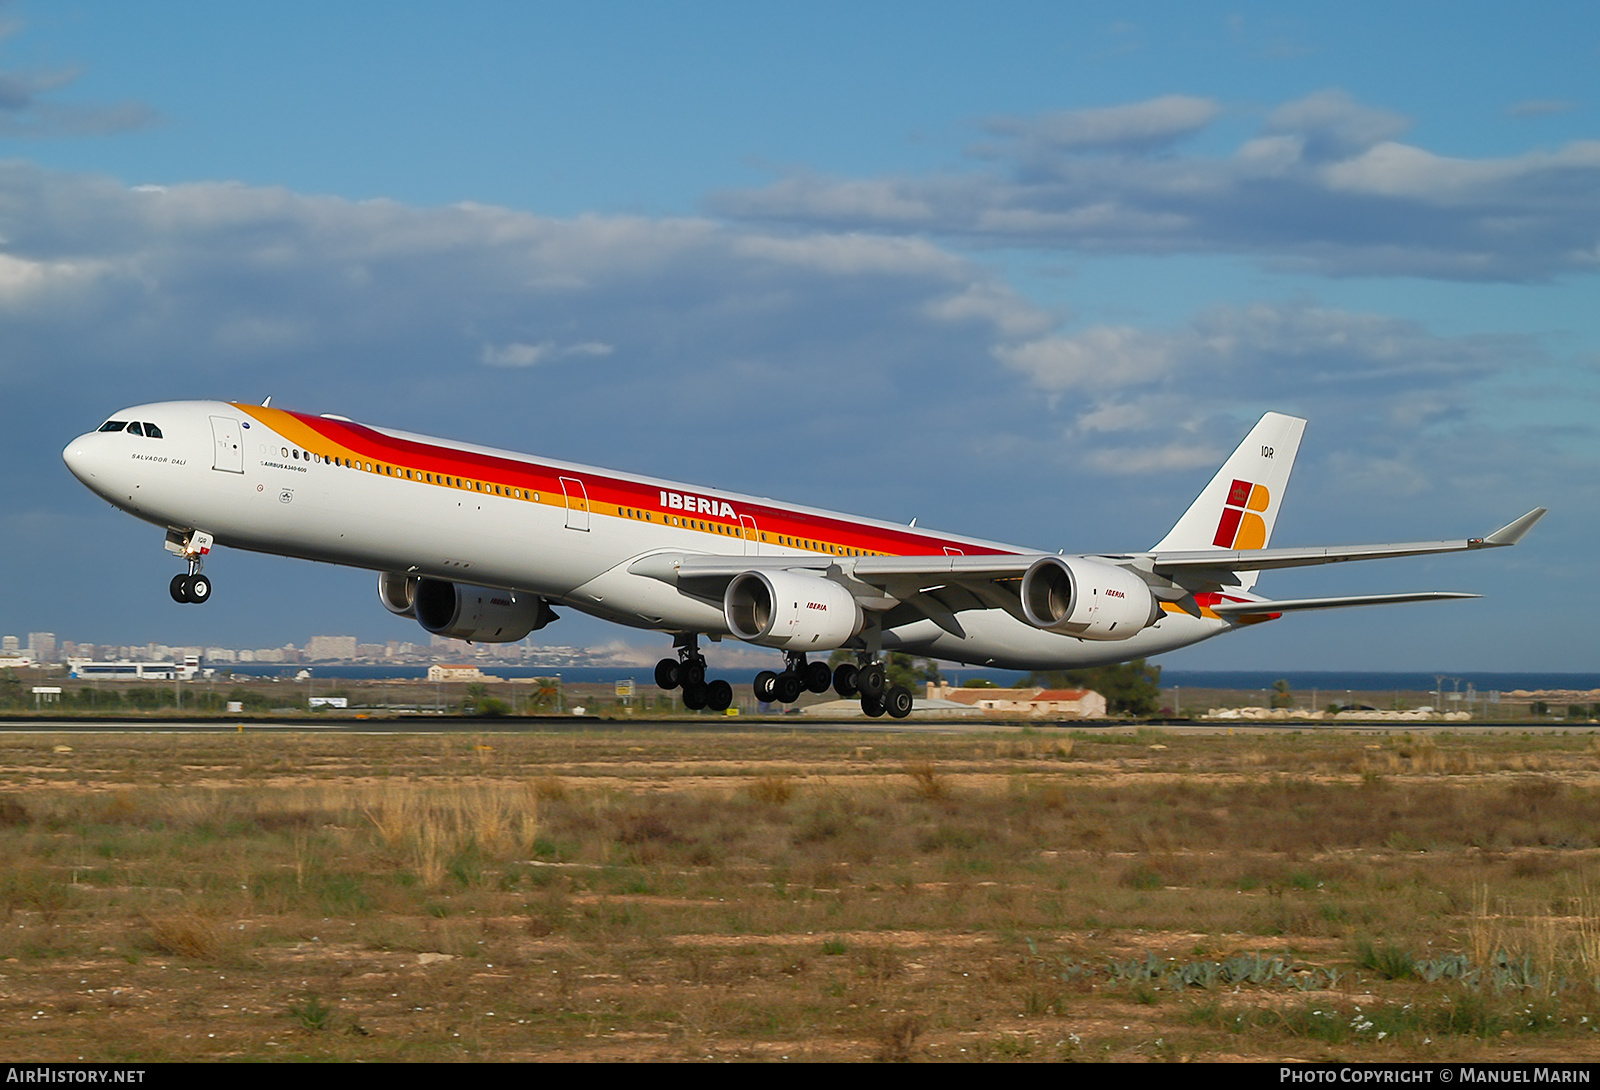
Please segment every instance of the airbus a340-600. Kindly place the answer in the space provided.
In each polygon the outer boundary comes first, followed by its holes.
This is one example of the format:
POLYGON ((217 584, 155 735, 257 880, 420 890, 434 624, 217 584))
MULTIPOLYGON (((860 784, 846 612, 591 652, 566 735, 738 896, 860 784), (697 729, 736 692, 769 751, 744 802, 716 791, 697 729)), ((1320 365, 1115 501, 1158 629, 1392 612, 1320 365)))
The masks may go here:
POLYGON ((784 652, 784 668, 757 676, 756 697, 791 703, 805 690, 858 697, 867 715, 908 715, 912 693, 887 681, 882 655, 891 649, 963 663, 1018 669, 1074 668, 1155 655, 1297 610, 1469 597, 1460 593, 1426 592, 1270 601, 1251 593, 1259 573, 1269 569, 1514 545, 1545 512, 1541 507, 1482 538, 1366 546, 1275 548, 1268 545, 1306 421, 1266 413, 1167 535, 1148 551, 1067 556, 359 424, 345 418, 235 403, 190 400, 129 407, 68 445, 63 458, 79 480, 115 506, 166 530, 166 547, 187 566, 170 581, 177 602, 204 603, 213 589, 201 566, 216 544, 373 570, 381 604, 432 633, 472 641, 513 642, 555 620, 554 604, 673 637, 677 653, 656 665, 656 684, 681 691, 687 707, 724 710, 734 698, 729 682, 708 679, 699 639, 731 637, 784 652), (834 668, 818 658, 842 647, 857 659, 834 668))

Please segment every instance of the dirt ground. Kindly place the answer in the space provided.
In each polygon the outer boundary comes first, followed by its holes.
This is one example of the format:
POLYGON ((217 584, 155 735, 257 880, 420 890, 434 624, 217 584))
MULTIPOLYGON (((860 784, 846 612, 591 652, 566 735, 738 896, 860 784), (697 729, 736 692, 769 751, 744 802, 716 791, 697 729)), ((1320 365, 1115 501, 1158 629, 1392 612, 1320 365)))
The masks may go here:
POLYGON ((788 730, 511 732, 461 737, 272 732, 0 735, 0 1055, 24 1061, 341 1060, 1563 1060, 1600 1058, 1600 916, 1589 893, 1600 870, 1600 753, 1590 732, 1420 736, 1279 732, 1267 736, 1015 730, 997 735, 816 735, 788 730))

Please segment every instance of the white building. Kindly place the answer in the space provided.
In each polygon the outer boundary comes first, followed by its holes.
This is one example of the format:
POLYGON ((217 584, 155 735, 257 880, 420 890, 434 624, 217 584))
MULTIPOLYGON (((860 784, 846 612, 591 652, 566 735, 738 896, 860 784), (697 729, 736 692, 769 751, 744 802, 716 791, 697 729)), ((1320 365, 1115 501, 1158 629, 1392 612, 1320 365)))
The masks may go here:
POLYGON ((76 679, 155 680, 191 680, 202 673, 201 661, 198 655, 188 655, 181 661, 132 661, 125 659, 117 661, 94 661, 75 657, 68 660, 69 676, 76 679))

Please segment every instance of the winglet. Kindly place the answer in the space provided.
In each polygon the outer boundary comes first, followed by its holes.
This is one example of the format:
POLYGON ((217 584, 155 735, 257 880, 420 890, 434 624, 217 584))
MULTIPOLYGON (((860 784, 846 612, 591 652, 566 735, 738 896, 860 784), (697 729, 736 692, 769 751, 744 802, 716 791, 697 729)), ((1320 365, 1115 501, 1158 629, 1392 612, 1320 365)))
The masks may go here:
POLYGON ((1547 509, 1541 507, 1533 510, 1482 539, 1480 544, 1484 547, 1514 546, 1546 513, 1547 509))

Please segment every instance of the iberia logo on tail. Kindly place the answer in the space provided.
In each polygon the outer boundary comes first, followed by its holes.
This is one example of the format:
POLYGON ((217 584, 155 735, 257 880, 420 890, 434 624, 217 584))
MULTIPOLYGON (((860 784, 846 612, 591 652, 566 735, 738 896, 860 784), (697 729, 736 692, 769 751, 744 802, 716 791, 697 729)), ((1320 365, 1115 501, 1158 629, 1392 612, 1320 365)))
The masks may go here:
POLYGON ((1213 539, 1214 546, 1224 549, 1247 550, 1264 548, 1268 535, 1267 527, 1262 514, 1270 505, 1271 493, 1265 485, 1234 479, 1213 539))

